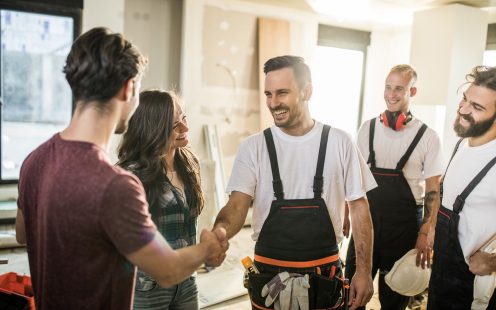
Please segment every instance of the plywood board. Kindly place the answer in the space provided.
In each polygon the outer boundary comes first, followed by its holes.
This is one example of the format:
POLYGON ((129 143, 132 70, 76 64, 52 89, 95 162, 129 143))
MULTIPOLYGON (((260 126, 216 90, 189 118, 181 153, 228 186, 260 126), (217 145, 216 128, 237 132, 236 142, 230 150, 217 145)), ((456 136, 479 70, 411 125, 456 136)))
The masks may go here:
POLYGON ((290 25, 289 21, 283 20, 264 18, 258 18, 258 41, 259 45, 258 50, 258 60, 260 69, 259 73, 260 105, 260 129, 266 128, 273 124, 273 119, 267 107, 264 91, 265 77, 263 70, 264 63, 269 59, 273 57, 290 54, 290 25))

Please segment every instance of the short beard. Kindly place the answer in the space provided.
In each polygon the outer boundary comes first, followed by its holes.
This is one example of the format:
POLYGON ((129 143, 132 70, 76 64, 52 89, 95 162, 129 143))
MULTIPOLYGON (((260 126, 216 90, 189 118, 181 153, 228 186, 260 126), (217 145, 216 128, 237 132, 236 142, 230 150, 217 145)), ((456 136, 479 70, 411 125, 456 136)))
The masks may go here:
POLYGON ((473 137, 479 137, 483 135, 491 128, 494 123, 496 119, 496 113, 490 118, 484 121, 476 122, 471 115, 467 114, 460 114, 458 111, 458 115, 455 121, 453 126, 454 130, 458 136, 462 138, 473 137), (470 126, 467 128, 463 127, 460 123, 460 118, 463 118, 469 122, 470 126))

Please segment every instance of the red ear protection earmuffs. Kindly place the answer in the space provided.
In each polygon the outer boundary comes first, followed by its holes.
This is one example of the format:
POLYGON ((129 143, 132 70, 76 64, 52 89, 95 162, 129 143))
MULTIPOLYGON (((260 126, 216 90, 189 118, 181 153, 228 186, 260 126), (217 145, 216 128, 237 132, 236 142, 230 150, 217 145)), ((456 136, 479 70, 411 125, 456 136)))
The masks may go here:
POLYGON ((408 111, 406 114, 399 111, 397 112, 390 112, 389 110, 385 110, 380 116, 380 121, 386 126, 391 128, 392 129, 397 131, 402 129, 412 118, 412 114, 408 111))

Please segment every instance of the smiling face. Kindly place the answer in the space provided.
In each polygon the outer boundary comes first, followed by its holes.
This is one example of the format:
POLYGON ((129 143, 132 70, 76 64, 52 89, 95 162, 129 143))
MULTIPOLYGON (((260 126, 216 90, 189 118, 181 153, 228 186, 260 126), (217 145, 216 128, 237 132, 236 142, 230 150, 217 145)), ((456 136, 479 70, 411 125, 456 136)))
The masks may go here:
POLYGON ((496 130, 496 91, 482 86, 471 84, 468 89, 464 92, 462 100, 460 101, 456 119, 453 126, 456 133, 459 137, 481 137, 491 130, 496 130))
POLYGON ((384 97, 387 107, 390 112, 400 112, 407 113, 409 110, 409 103, 410 97, 413 97, 416 93, 416 87, 411 86, 411 79, 407 74, 400 72, 391 72, 387 77, 385 82, 384 97))
POLYGON ((310 118, 307 100, 309 99, 311 91, 311 86, 307 85, 304 90, 300 90, 292 68, 284 68, 272 71, 266 73, 265 84, 266 103, 273 117, 275 125, 279 127, 288 134, 297 129, 305 123, 310 118))
POLYGON ((180 147, 184 147, 188 145, 189 142, 188 137, 188 131, 189 131, 186 114, 184 113, 180 104, 176 102, 174 104, 174 121, 172 131, 169 138, 170 144, 171 149, 176 149, 180 147))

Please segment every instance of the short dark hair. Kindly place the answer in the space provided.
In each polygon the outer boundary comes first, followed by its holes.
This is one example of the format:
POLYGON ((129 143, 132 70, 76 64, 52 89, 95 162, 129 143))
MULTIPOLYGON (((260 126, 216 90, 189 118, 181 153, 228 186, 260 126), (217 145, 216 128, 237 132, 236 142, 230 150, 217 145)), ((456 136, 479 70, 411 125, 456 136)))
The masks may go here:
POLYGON ((467 82, 479 86, 485 87, 490 89, 496 92, 496 67, 482 66, 477 66, 472 69, 471 73, 467 74, 466 77, 467 82))
POLYGON ((264 65, 264 73, 266 74, 269 72, 285 68, 292 68, 294 73, 300 89, 303 89, 307 83, 312 83, 310 69, 302 57, 289 55, 280 56, 269 59, 264 65))
POLYGON ((75 100, 85 102, 93 101, 106 102, 116 95, 117 93, 129 79, 137 77, 141 78, 147 64, 147 60, 134 45, 127 40, 120 34, 114 33, 108 28, 101 27, 94 28, 79 36, 73 44, 67 58, 63 71, 70 86, 75 100))

